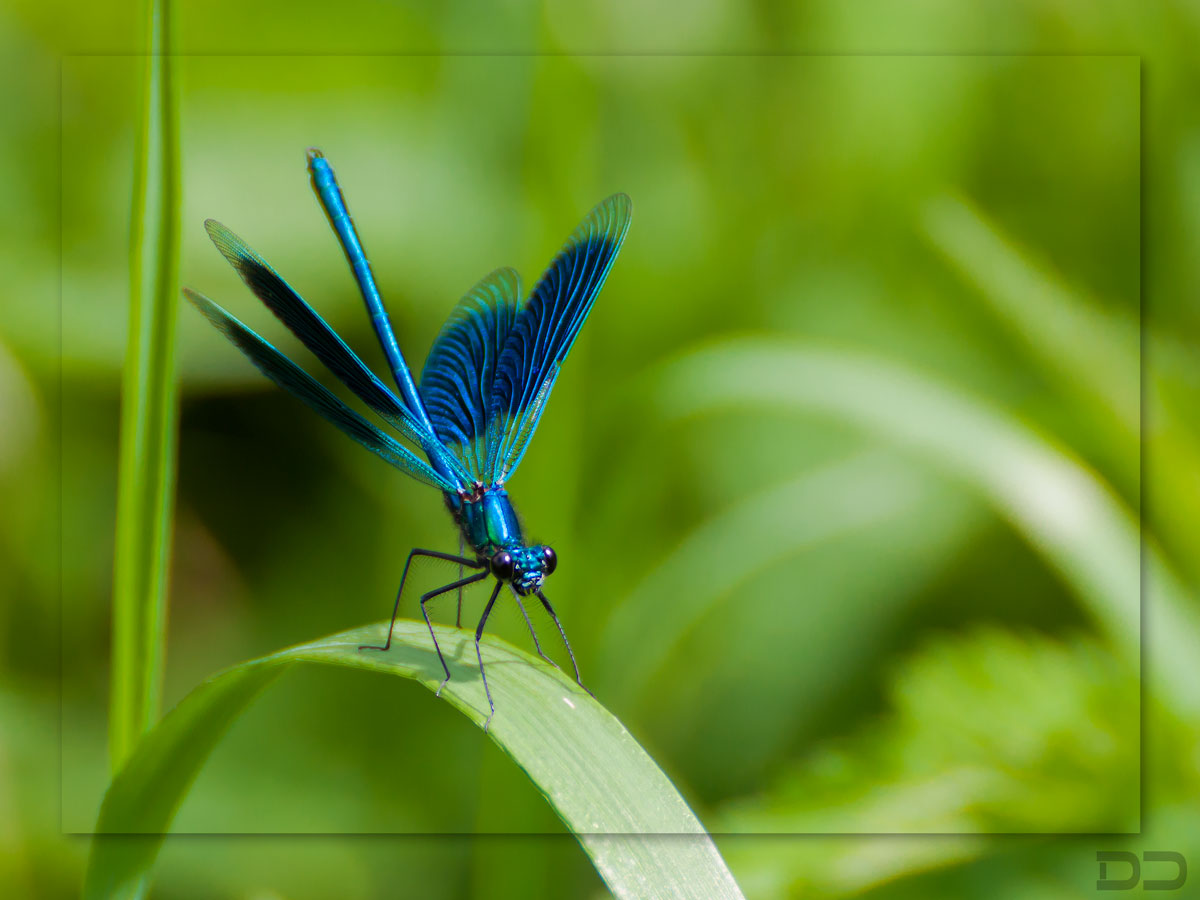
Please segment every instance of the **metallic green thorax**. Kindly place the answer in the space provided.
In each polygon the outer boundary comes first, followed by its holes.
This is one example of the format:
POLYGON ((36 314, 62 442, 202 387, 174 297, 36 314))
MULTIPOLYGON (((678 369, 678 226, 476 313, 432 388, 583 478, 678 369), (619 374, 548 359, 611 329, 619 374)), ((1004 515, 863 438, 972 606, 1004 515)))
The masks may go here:
POLYGON ((481 558, 489 558, 500 549, 514 551, 524 546, 523 536, 518 518, 506 491, 497 485, 481 490, 475 497, 464 499, 451 494, 447 496, 448 504, 466 541, 481 558))
POLYGON ((466 542, 470 545, 480 562, 489 566, 497 578, 509 582, 517 593, 522 596, 537 592, 548 574, 553 570, 555 556, 551 549, 543 545, 528 546, 525 542, 517 515, 505 490, 500 486, 477 487, 476 493, 468 495, 446 493, 446 502, 466 542), (508 557, 507 569, 501 570, 495 563, 503 557, 508 557))

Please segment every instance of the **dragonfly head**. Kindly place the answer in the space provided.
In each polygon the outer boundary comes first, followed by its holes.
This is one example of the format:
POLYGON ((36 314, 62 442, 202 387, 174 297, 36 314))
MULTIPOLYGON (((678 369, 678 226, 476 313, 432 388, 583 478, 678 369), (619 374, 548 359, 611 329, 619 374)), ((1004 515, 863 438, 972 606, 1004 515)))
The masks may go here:
POLYGON ((492 556, 490 563, 492 574, 500 580, 510 583, 519 596, 525 596, 536 592, 540 589, 545 577, 551 574, 556 568, 557 558, 553 549, 547 545, 502 549, 492 556))

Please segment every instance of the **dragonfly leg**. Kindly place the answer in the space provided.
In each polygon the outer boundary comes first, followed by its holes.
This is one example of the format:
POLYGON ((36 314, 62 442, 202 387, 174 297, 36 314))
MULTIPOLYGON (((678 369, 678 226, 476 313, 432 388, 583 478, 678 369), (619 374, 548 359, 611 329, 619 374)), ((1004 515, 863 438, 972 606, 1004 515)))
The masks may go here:
POLYGON ((542 592, 538 590, 537 595, 546 610, 553 620, 559 631, 573 666, 577 683, 590 695, 594 696, 590 690, 583 684, 577 663, 562 625, 548 600, 542 592))
MULTIPOLYGON (((456 628, 461 628, 461 619, 463 592, 461 585, 457 592, 456 628)), ((460 558, 464 558, 465 540, 461 532, 459 535, 459 554, 460 558)), ((460 579, 464 577, 463 572, 463 565, 460 561, 458 575, 460 579)))
POLYGON ((394 625, 398 612, 400 602, 410 565, 414 557, 422 556, 459 562, 461 578, 461 565, 468 565, 472 568, 481 568, 480 564, 474 560, 437 551, 418 548, 414 548, 410 553, 406 561, 397 593, 389 626, 388 637, 384 645, 360 645, 358 649, 374 649, 386 652, 390 647, 394 625))
POLYGON ((475 633, 475 644, 481 677, 489 705, 490 711, 483 728, 485 734, 494 715, 495 709, 486 676, 480 648, 480 642, 487 619, 500 592, 503 582, 498 581, 485 608, 475 633))
POLYGON ((559 668, 556 662, 545 654, 541 647, 534 627, 524 607, 520 597, 515 590, 511 590, 520 611, 526 622, 535 646, 536 651, 541 658, 549 663, 556 668, 559 668))
POLYGON ((421 596, 419 604, 445 675, 434 695, 439 697, 441 691, 450 679, 450 673, 439 645, 425 605, 430 600, 442 594, 463 586, 475 583, 489 577, 490 571, 485 570, 426 593, 421 596))

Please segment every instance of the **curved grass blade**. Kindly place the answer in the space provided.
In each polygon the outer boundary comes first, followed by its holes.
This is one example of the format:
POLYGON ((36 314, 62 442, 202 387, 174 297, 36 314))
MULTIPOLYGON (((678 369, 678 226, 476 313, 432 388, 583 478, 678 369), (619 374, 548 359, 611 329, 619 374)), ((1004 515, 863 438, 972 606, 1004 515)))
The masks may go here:
POLYGON ((867 451, 804 473, 794 479, 745 498, 697 527, 616 605, 601 638, 601 658, 612 661, 603 681, 631 703, 638 685, 650 684, 685 634, 723 598, 760 571, 801 551, 890 520, 910 516, 918 509, 924 486, 911 465, 879 451, 867 451), (651 630, 644 627, 644 610, 652 603, 661 625, 651 630), (704 561, 713 559, 724 561, 716 570, 704 561))
POLYGON ((878 436, 932 463, 984 496, 1064 578, 1124 658, 1136 665, 1140 657, 1140 580, 1142 568, 1155 574, 1155 628, 1147 632, 1147 645, 1161 673, 1162 686, 1179 709, 1200 710, 1200 667, 1187 648, 1200 641, 1200 622, 1175 577, 1150 539, 1143 546, 1136 518, 1097 474, 1054 441, 985 402, 902 366, 865 354, 840 351, 794 341, 750 337, 692 350, 665 366, 658 396, 663 416, 676 418, 727 409, 779 410, 822 414, 878 436))
POLYGON ((994 504, 1066 578, 1121 647, 1136 654, 1137 636, 1138 535, 1135 522, 1111 491, 1082 464, 1023 425, 995 411, 982 402, 900 366, 865 354, 848 353, 799 343, 752 339, 725 343, 689 354, 667 369, 663 408, 676 416, 728 407, 790 410, 828 414, 916 452, 977 489, 994 504))
POLYGON ((923 224, 933 244, 976 290, 1000 323, 1028 348, 1030 358, 1054 380, 1063 394, 1099 411, 1110 435, 1117 431, 1129 459, 1137 458, 1133 448, 1140 432, 1139 357, 1136 322, 1100 314, 1100 305, 1077 295, 1037 263, 993 222, 966 199, 946 195, 933 198, 926 206, 923 224))
MULTIPOLYGON (((743 897, 713 843, 674 786, 617 719, 559 670, 489 635, 481 646, 497 711, 487 734, 526 772, 580 842, 613 893, 619 898, 720 900, 743 897)), ((291 648, 227 669, 197 687, 144 738, 104 798, 85 883, 85 898, 136 897, 145 890, 161 841, 190 785, 224 731, 262 689, 295 664, 314 664, 366 669, 417 681, 435 691, 442 673, 425 624, 401 619, 395 625, 392 650, 386 654, 363 653, 358 646, 382 642, 388 624, 380 623, 291 648)), ((482 728, 488 709, 469 631, 438 626, 438 637, 452 674, 441 696, 482 728)))

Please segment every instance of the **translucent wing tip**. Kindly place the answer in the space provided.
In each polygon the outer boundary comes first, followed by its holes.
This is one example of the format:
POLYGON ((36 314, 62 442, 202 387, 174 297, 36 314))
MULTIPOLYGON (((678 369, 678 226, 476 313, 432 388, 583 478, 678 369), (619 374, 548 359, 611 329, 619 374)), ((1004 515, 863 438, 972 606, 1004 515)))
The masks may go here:
POLYGON ((508 299, 514 302, 520 301, 521 283, 520 275, 514 267, 502 267, 494 270, 474 284, 464 297, 480 293, 492 296, 496 299, 508 299))
POLYGON ((215 323, 219 322, 223 316, 230 315, 206 296, 188 287, 183 287, 182 292, 185 298, 205 316, 215 323))
POLYGON ((600 208, 611 206, 616 211, 626 216, 631 216, 633 205, 629 195, 623 192, 619 192, 611 195, 601 202, 597 207, 600 208))
POLYGON ((255 289, 253 269, 259 268, 274 272, 241 238, 221 223, 213 219, 208 219, 204 222, 206 231, 214 245, 230 264, 235 267, 251 287, 255 289))
POLYGON ((230 248, 244 244, 231 230, 215 219, 209 218, 203 222, 206 232, 214 244, 224 255, 228 256, 230 248))
POLYGON ((241 324, 225 310, 206 296, 192 289, 185 287, 181 289, 185 298, 214 326, 236 344, 238 343, 235 328, 231 323, 241 324))
POLYGON ((631 220, 633 207, 631 198, 626 193, 616 193, 606 198, 593 208, 567 242, 566 248, 589 242, 599 238, 609 240, 613 245, 614 252, 618 250, 623 241, 631 220))
POLYGON ((630 196, 622 192, 613 194, 603 200, 594 208, 592 215, 615 226, 614 230, 622 233, 627 228, 632 216, 633 205, 630 196))
POLYGON ((215 305, 212 301, 198 292, 188 287, 182 287, 182 293, 186 299, 199 309, 203 311, 206 307, 215 305))

